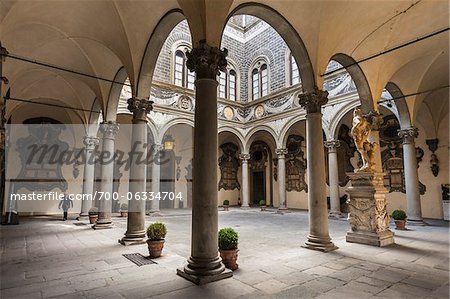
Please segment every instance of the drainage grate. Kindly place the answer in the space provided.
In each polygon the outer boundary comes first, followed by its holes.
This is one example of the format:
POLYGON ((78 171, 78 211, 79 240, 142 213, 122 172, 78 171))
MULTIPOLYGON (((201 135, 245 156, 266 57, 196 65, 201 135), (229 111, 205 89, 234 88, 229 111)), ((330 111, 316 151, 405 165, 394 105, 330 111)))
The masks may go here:
POLYGON ((156 262, 152 260, 148 257, 146 257, 139 253, 134 253, 130 254, 122 254, 123 256, 129 260, 134 263, 138 266, 140 266, 152 264, 156 264, 156 262))
POLYGON ((81 222, 76 222, 78 223, 72 223, 76 226, 85 226, 88 224, 81 222))

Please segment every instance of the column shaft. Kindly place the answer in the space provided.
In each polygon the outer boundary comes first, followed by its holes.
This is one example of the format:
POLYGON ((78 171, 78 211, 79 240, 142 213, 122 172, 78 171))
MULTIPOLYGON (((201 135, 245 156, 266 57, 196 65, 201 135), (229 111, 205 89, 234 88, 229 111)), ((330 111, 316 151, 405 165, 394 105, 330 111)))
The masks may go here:
POLYGON ((95 147, 99 144, 99 139, 93 136, 87 136, 84 138, 85 150, 85 155, 86 159, 84 168, 83 187, 83 194, 84 196, 82 201, 81 208, 80 216, 88 216, 89 211, 92 206, 93 198, 87 198, 93 195, 94 184, 95 174, 95 147))
POLYGON ((249 206, 249 171, 248 166, 249 168, 248 161, 251 155, 247 154, 241 154, 240 156, 242 163, 242 203, 241 207, 246 208, 250 207, 249 206))
POLYGON ((416 153, 414 138, 417 137, 417 129, 411 128, 410 128, 399 131, 399 136, 403 138, 403 155, 404 167, 405 181, 407 204, 407 220, 409 224, 416 224, 423 225, 420 196, 419 185, 418 171, 416 153))
POLYGON ((308 193, 309 215, 309 227, 310 231, 305 244, 305 248, 327 252, 338 248, 333 244, 329 235, 328 220, 328 215, 326 197, 326 186, 325 165, 323 143, 322 121, 321 106, 327 103, 328 92, 315 89, 314 91, 304 94, 299 94, 299 102, 307 111, 306 119, 307 149, 307 155, 308 193))
POLYGON ((103 195, 99 200, 99 210, 97 222, 93 227, 95 229, 112 228, 112 222, 111 216, 112 210, 112 202, 114 163, 115 148, 114 143, 114 139, 119 127, 117 123, 113 122, 103 122, 100 127, 103 134, 102 144, 103 142, 101 158, 99 157, 101 165, 101 181, 100 190, 103 195))
POLYGON ((217 182, 218 125, 217 112, 217 89, 218 83, 216 79, 219 70, 226 71, 226 60, 227 50, 221 51, 217 48, 209 46, 203 39, 197 47, 187 54, 187 66, 191 71, 195 71, 197 77, 195 83, 196 95, 194 138, 193 175, 192 229, 191 246, 191 255, 184 268, 178 269, 177 274, 198 284, 205 283, 233 276, 232 272, 224 267, 218 254, 218 212, 217 203, 218 199, 217 182))
POLYGON ((285 177, 286 173, 285 166, 285 155, 288 151, 285 149, 277 149, 276 152, 278 159, 278 164, 277 173, 278 179, 279 201, 279 205, 278 210, 286 210, 287 208, 286 195, 286 182, 285 177))
POLYGON ((328 149, 329 173, 329 183, 330 205, 330 211, 329 215, 333 217, 337 217, 337 218, 341 217, 340 205, 339 182, 338 159, 337 151, 337 147, 339 147, 340 143, 338 140, 331 140, 324 143, 328 149))
MULTIPOLYGON (((154 152, 151 175, 152 175, 151 190, 151 191, 156 198, 157 195, 160 191, 160 163, 159 154, 163 147, 161 144, 154 144, 154 152)), ((150 214, 154 216, 156 216, 160 215, 160 204, 159 200, 155 198, 151 201, 150 208, 150 214)))

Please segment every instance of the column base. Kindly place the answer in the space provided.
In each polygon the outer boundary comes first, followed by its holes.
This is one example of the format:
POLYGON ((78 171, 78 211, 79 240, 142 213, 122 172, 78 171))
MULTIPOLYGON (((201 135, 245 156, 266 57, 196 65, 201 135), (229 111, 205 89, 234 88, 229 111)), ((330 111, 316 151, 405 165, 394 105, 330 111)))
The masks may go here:
POLYGON ((111 222, 100 222, 102 223, 97 222, 96 224, 92 225, 92 227, 94 230, 105 229, 110 229, 114 227, 113 223, 111 222))
POLYGON ((85 217, 84 218, 89 216, 88 212, 83 212, 79 214, 79 218, 85 217))
POLYGON ((131 238, 125 237, 123 238, 118 240, 119 243, 125 246, 136 245, 142 244, 146 243, 146 240, 144 240, 144 237, 140 238, 131 238))
POLYGON ((344 217, 341 212, 337 211, 330 211, 328 217, 331 218, 338 218, 336 219, 344 218, 344 217))
POLYGON ((428 224, 425 222, 421 219, 406 219, 406 224, 412 226, 425 226, 428 224))
POLYGON ((387 246, 395 243, 393 238, 394 234, 392 231, 389 230, 378 233, 359 231, 348 231, 346 237, 346 241, 350 243, 356 243, 374 246, 381 247, 387 246))
POLYGON ((250 209, 250 206, 248 205, 241 205, 240 208, 246 210, 250 209))
POLYGON ((153 217, 158 217, 162 216, 162 215, 160 211, 150 211, 146 213, 148 214, 146 215, 153 217))
POLYGON ((303 248, 320 251, 323 252, 329 252, 338 249, 338 247, 334 245, 334 244, 329 237, 322 237, 316 236, 309 234, 308 237, 308 241, 305 242, 305 245, 302 245, 303 248))
POLYGON ((177 269, 177 274, 182 277, 194 283, 199 285, 231 277, 233 276, 233 272, 225 267, 221 261, 221 259, 218 255, 216 258, 210 259, 205 259, 190 257, 184 267, 177 269))

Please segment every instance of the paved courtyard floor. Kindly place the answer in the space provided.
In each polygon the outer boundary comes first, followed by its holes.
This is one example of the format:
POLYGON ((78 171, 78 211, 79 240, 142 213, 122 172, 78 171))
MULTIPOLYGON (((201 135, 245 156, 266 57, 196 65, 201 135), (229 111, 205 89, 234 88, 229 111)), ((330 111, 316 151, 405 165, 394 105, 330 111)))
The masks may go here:
POLYGON ((162 211, 164 216, 155 218, 146 217, 147 224, 157 220, 166 223, 168 230, 163 256, 154 264, 139 267, 123 257, 123 253, 141 253, 148 256, 147 244, 125 247, 118 243, 126 228, 126 218, 114 217, 115 229, 95 231, 84 221, 69 220, 64 222, 54 217, 38 217, 22 218, 19 226, 1 226, 1 265, 0 298, 149 298, 313 298, 449 298, 449 233, 448 222, 429 220, 427 227, 412 227, 406 231, 395 231, 395 245, 383 248, 347 243, 344 238, 349 225, 343 220, 330 220, 330 234, 339 249, 328 254, 302 248, 308 232, 308 212, 296 211, 280 215, 271 211, 261 212, 257 209, 243 210, 231 208, 229 212, 219 211, 219 227, 232 227, 239 232, 239 267, 232 278, 200 286, 195 285, 176 275, 176 268, 183 265, 190 252, 191 215, 189 210, 162 211))

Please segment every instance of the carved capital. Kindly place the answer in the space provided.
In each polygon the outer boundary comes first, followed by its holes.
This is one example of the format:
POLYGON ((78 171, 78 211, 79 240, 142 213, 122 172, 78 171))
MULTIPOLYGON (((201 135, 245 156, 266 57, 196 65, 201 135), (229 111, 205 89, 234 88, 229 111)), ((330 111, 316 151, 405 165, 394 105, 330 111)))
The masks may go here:
POLYGON ((114 139, 119 129, 119 124, 113 121, 108 121, 100 124, 100 130, 103 134, 103 138, 110 139, 114 139))
POLYGON ((275 150, 275 152, 277 156, 280 160, 280 158, 285 158, 285 156, 287 153, 288 152, 286 148, 279 148, 275 150))
POLYGON ((152 145, 152 153, 154 156, 158 154, 160 154, 158 153, 164 149, 164 145, 162 144, 158 144, 156 143, 152 145))
POLYGON ((216 76, 220 74, 219 70, 220 71, 225 71, 227 64, 226 56, 228 55, 228 49, 221 50, 218 48, 209 46, 206 42, 206 40, 201 40, 198 46, 190 51, 186 52, 187 60, 186 65, 189 70, 196 73, 198 79, 216 79, 216 76))
POLYGON ((381 114, 379 112, 375 111, 371 111, 366 114, 363 115, 363 116, 367 121, 370 125, 371 130, 379 130, 380 127, 383 122, 383 118, 381 114))
POLYGON ((128 110, 133 113, 133 120, 138 120, 147 122, 146 121, 146 116, 153 108, 152 103, 154 102, 147 99, 139 99, 134 97, 129 99, 128 98, 127 104, 128 102, 128 110))
POLYGON ((316 87, 313 91, 305 93, 303 93, 298 95, 299 99, 299 103, 302 107, 306 109, 307 113, 320 113, 322 105, 325 105, 328 101, 328 92, 326 91, 320 90, 316 87))
POLYGON ((87 150, 91 150, 95 149, 95 148, 99 143, 99 138, 98 138, 94 136, 85 136, 83 140, 84 145, 87 150))
POLYGON ((328 140, 324 142, 324 144, 328 149, 331 152, 337 151, 336 150, 341 144, 342 143, 338 140, 328 140))
POLYGON ((411 128, 402 129, 398 130, 398 136, 402 138, 403 140, 403 144, 408 144, 413 142, 414 140, 418 135, 418 130, 417 128, 409 127, 411 128))
POLYGON ((239 156, 239 157, 242 161, 243 162, 248 162, 248 161, 250 158, 251 157, 249 153, 241 153, 239 156))

